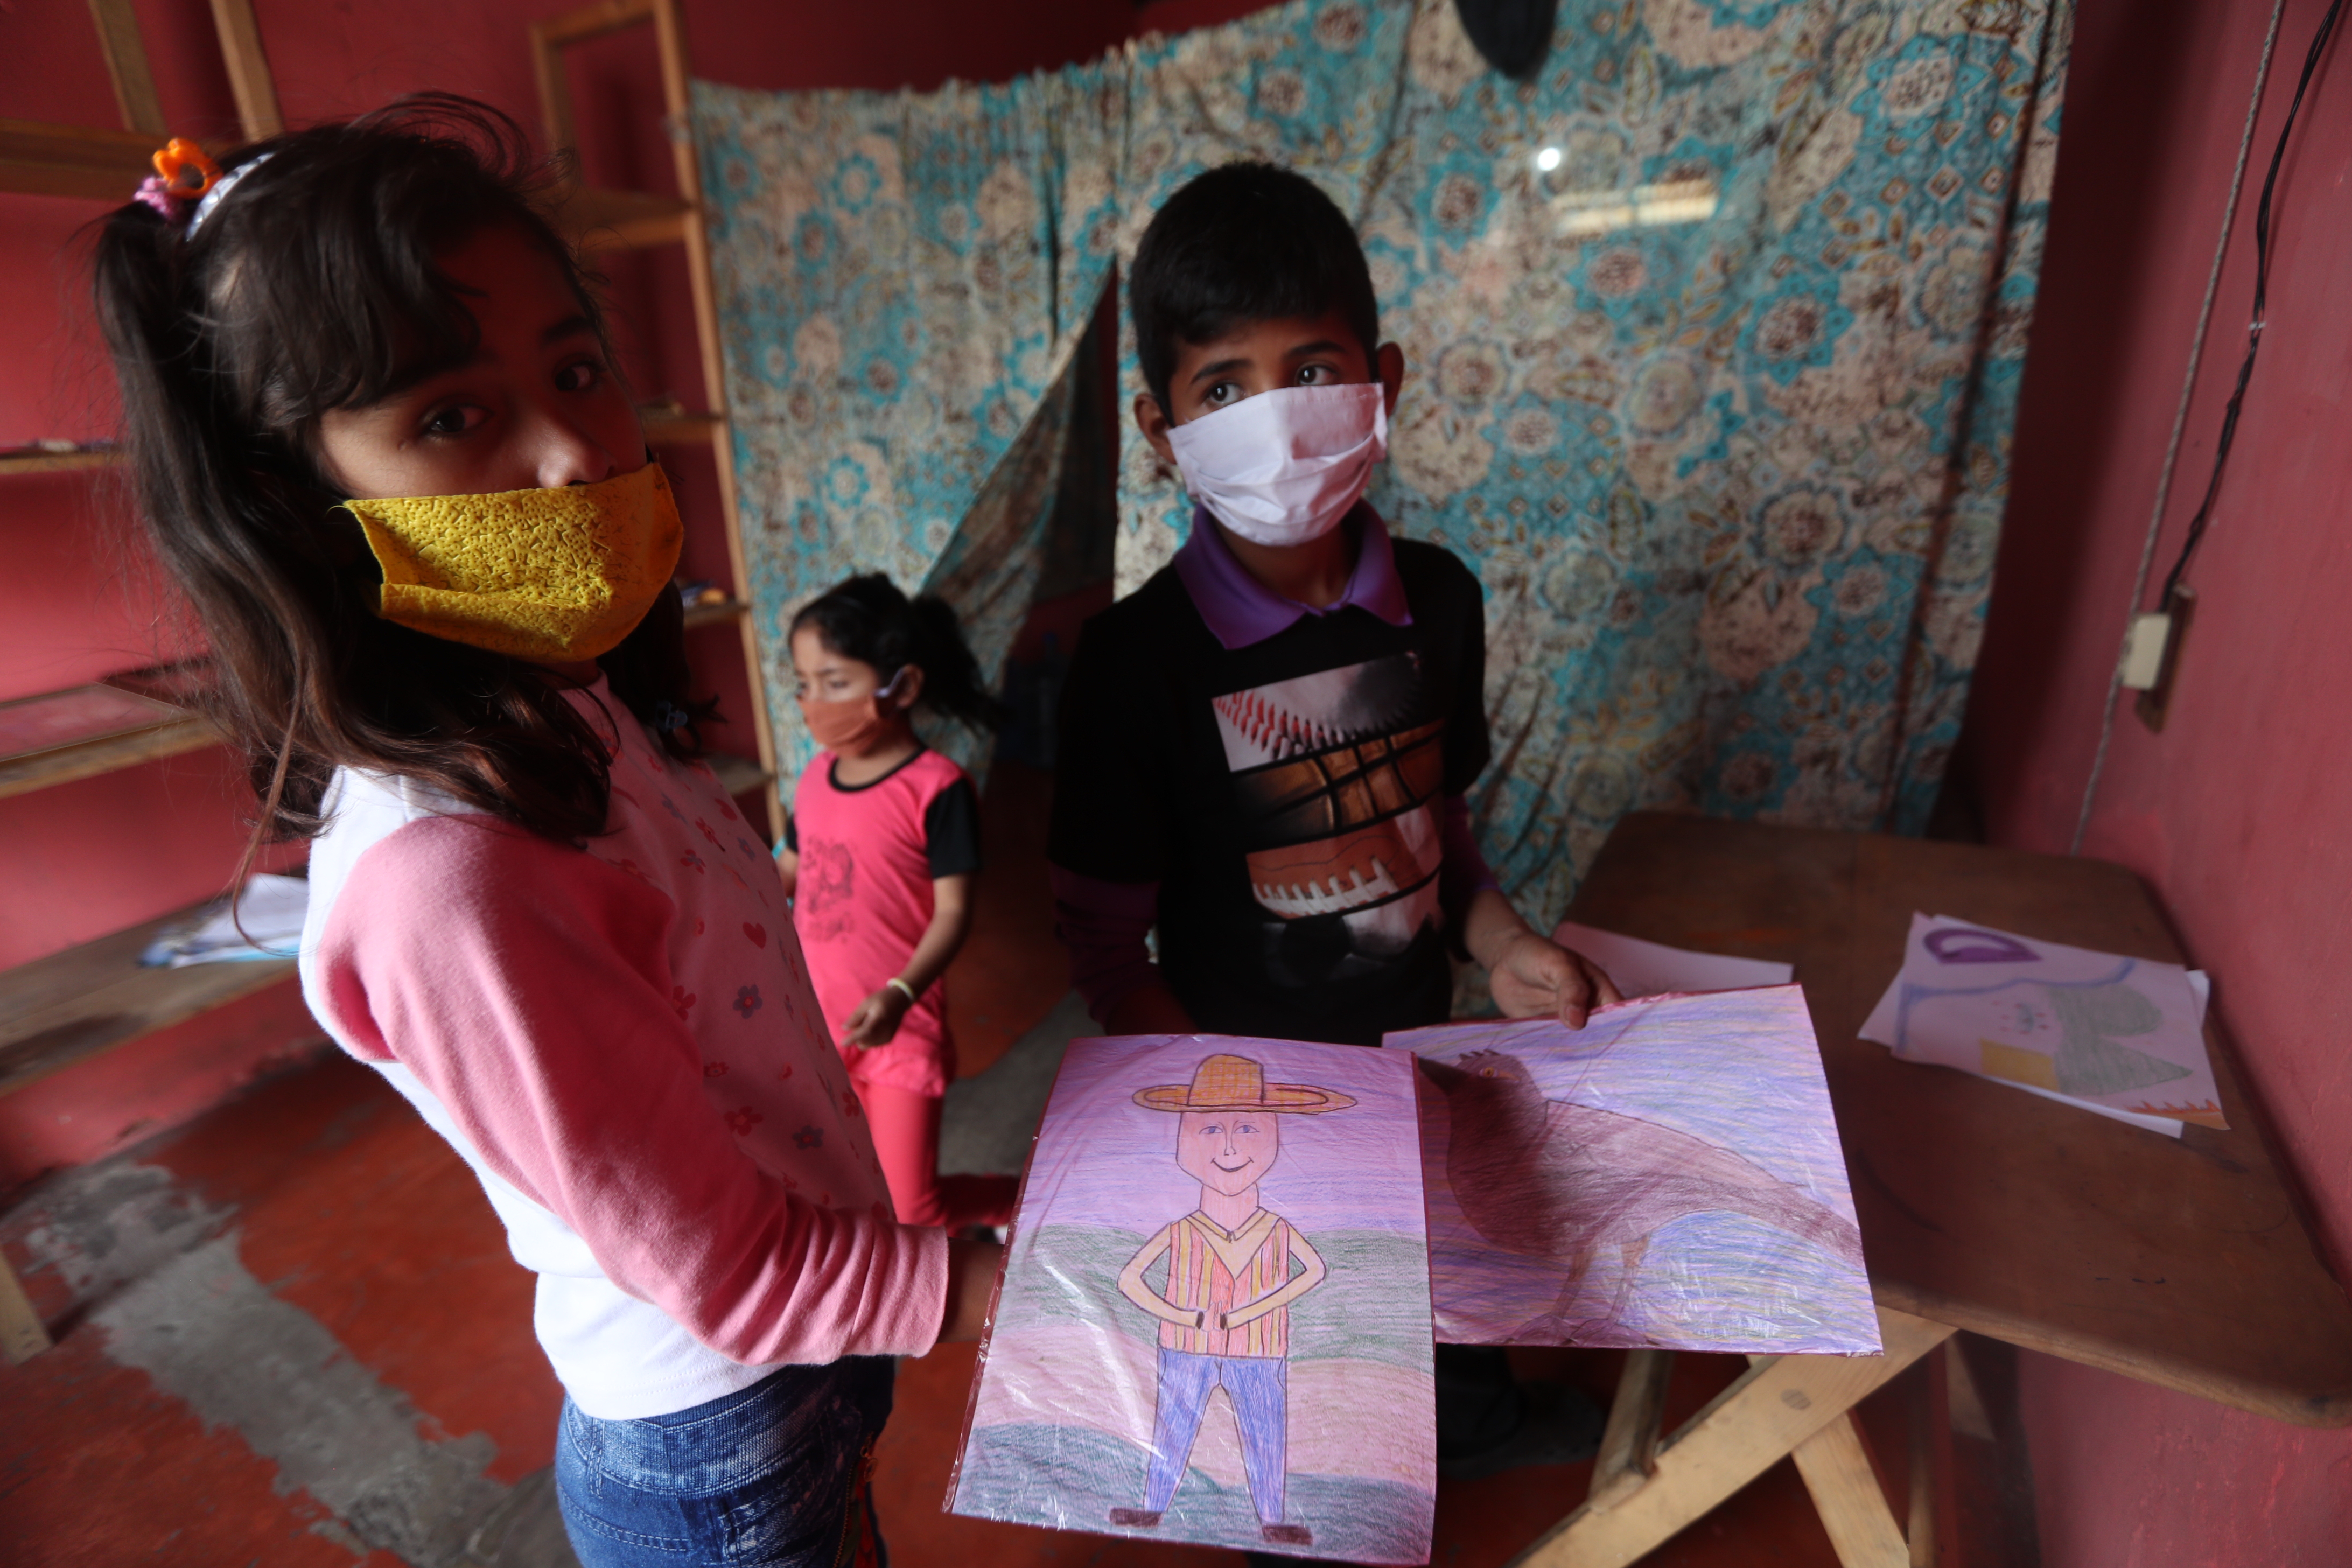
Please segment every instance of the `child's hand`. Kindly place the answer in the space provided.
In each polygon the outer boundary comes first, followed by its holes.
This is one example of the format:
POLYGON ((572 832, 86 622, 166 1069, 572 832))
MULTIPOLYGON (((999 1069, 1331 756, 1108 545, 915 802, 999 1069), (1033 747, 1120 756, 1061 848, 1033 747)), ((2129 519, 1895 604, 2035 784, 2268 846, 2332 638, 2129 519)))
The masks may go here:
POLYGON ((1506 1016, 1527 1017, 1554 1013, 1570 1028, 1582 1028, 1592 1007, 1618 1003, 1624 1000, 1605 972, 1587 959, 1529 931, 1512 937, 1490 966, 1490 988, 1497 1005, 1506 1016))
POLYGON ((953 1239, 949 1242, 949 1277, 944 1318, 940 1337, 940 1342, 966 1342, 980 1340, 986 1327, 986 1316, 1003 1258, 1003 1249, 998 1243, 953 1239))
POLYGON ((842 1044, 866 1049, 890 1042, 911 1003, 898 988, 886 984, 859 1004, 843 1025, 842 1044))

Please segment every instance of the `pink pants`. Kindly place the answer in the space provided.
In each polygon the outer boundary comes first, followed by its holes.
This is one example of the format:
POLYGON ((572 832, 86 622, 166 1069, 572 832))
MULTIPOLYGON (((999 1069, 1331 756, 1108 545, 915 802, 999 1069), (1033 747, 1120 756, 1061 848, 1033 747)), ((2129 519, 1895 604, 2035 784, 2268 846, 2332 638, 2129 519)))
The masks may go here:
POLYGON ((937 1172, 942 1100, 877 1083, 855 1084, 900 1223, 944 1227, 952 1231, 977 1225, 1000 1226, 1010 1223, 1017 1194, 1017 1179, 1011 1176, 959 1175, 941 1178, 937 1172))

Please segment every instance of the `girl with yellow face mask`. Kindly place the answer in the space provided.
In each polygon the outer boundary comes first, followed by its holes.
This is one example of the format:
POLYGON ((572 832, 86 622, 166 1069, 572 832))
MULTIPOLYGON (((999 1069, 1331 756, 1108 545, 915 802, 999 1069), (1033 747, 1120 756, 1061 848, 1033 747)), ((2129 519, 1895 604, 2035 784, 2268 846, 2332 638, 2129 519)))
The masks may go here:
POLYGON ((537 215, 519 130, 482 105, 437 96, 278 137, 212 163, 181 142, 100 236, 96 283, 151 542, 201 617, 221 675, 216 717, 249 761, 265 834, 311 839, 311 897, 299 962, 307 1002, 340 1046, 383 1073, 477 1171, 538 1287, 538 1333, 567 1394, 557 1440, 557 1487, 576 1553, 588 1568, 699 1556, 751 1526, 782 1555, 856 1551, 871 1528, 866 1463, 890 1402, 891 1357, 978 1333, 998 1249, 897 1223, 859 1105, 826 1031, 768 854, 697 753, 714 708, 689 696, 674 572, 683 528, 606 346, 600 310, 571 255, 537 215))

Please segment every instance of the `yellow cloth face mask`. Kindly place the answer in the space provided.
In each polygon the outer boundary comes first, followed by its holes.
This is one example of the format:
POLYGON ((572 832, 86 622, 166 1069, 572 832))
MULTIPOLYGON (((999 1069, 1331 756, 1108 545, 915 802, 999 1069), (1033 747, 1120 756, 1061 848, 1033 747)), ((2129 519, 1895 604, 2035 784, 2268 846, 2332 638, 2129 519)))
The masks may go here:
POLYGON ((383 573, 381 617, 423 633, 524 659, 554 663, 593 659, 611 650, 637 626, 661 593, 669 592, 684 532, 670 487, 657 462, 595 484, 472 495, 350 500, 344 506, 358 519, 383 573))

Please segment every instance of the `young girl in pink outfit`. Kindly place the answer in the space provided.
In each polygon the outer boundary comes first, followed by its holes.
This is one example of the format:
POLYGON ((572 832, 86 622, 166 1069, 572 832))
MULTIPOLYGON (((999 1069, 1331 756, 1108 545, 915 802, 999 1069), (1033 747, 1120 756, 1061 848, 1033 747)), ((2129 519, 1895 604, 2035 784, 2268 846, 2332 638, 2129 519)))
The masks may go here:
POLYGON ((1002 706, 984 691, 950 607, 934 596, 909 601, 885 575, 853 576, 806 605, 792 622, 790 640, 803 717, 823 750, 802 774, 793 820, 776 857, 815 989, 860 1098, 901 1222, 959 1228, 1007 1223, 1018 1185, 1011 1177, 940 1177, 937 1168, 942 1100, 956 1064, 941 977, 970 930, 971 883, 980 865, 978 797, 964 771, 917 738, 910 719, 916 707, 989 729, 1001 721, 1002 706))
POLYGON ((427 97, 352 122, 298 130, 211 162, 178 142, 98 242, 97 301, 121 387, 128 447, 152 545, 202 618, 221 675, 216 717, 249 763, 263 832, 311 840, 310 900, 299 964, 307 1002, 341 1047, 383 1076, 475 1170, 538 1288, 534 1327, 566 1393, 556 1446, 556 1486, 573 1549, 585 1568, 727 1560, 812 1565, 870 1560, 872 1447, 889 1408, 893 1357, 978 1333, 997 1249, 898 1223, 761 848, 698 752, 711 707, 690 698, 674 572, 683 529, 609 353, 596 297, 538 211, 518 128, 466 100, 427 97))

